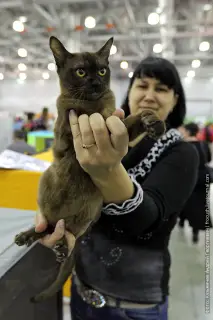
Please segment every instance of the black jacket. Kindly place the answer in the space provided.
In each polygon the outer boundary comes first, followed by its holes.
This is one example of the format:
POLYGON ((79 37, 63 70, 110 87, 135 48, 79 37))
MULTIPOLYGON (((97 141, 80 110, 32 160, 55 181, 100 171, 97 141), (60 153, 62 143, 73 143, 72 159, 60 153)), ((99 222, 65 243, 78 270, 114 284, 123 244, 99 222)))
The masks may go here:
POLYGON ((145 138, 134 147, 129 149, 128 153, 123 160, 123 164, 134 182, 135 192, 133 198, 118 205, 110 204, 103 208, 101 218, 93 227, 89 234, 85 236, 80 245, 76 263, 76 273, 82 282, 104 294, 121 299, 143 303, 158 303, 163 301, 168 292, 170 257, 168 250, 170 234, 176 222, 177 217, 191 193, 197 180, 198 158, 197 152, 192 145, 175 138, 177 133, 173 135, 167 132, 168 138, 156 142, 149 138, 145 138))

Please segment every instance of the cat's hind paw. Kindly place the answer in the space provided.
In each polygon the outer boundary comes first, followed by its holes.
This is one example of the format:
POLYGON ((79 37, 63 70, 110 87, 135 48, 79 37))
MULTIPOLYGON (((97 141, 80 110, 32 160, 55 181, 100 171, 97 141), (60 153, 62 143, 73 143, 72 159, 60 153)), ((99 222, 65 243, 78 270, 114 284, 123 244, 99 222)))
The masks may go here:
POLYGON ((28 246, 28 247, 32 245, 32 244, 35 240, 33 236, 28 236, 30 235, 24 232, 23 232, 19 233, 19 234, 15 236, 15 242, 18 246, 22 246, 24 245, 28 246))

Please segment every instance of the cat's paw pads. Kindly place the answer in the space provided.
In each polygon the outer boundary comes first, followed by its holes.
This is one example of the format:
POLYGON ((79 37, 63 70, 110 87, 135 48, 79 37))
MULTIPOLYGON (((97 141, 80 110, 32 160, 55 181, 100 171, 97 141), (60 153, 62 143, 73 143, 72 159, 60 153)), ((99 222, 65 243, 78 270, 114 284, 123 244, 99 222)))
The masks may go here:
POLYGON ((18 246, 22 246, 26 244, 26 242, 27 238, 25 233, 23 232, 15 236, 15 242, 18 246))
POLYGON ((19 246, 21 246, 25 245, 29 247, 30 246, 31 246, 34 241, 34 239, 31 235, 31 238, 30 236, 23 232, 15 236, 15 243, 19 246))

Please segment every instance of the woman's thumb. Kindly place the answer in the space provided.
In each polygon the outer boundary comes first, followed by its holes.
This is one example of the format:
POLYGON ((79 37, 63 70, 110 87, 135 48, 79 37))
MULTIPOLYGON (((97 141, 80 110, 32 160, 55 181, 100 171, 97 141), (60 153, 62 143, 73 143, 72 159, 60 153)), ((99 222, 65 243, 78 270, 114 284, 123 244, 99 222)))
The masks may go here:
POLYGON ((48 225, 48 224, 46 219, 40 211, 39 210, 36 214, 35 219, 35 231, 37 232, 41 232, 45 231, 48 225))
POLYGON ((122 120, 125 118, 125 114, 124 110, 120 109, 116 109, 113 113, 114 116, 116 116, 122 120))

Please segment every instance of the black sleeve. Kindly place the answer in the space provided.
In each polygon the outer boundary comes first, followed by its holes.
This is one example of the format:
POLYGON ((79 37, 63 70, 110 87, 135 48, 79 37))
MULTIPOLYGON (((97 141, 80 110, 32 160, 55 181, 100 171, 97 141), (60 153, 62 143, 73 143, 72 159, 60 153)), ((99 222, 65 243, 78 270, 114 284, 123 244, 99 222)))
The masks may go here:
POLYGON ((131 177, 135 187, 135 192, 132 198, 119 205, 109 204, 103 208, 103 212, 112 216, 115 223, 133 235, 138 235, 155 230, 160 225, 169 218, 170 214, 180 212, 186 202, 191 194, 196 184, 199 161, 198 155, 196 149, 188 143, 182 142, 181 143, 171 148, 168 152, 155 166, 149 174, 143 184, 139 185, 132 175, 131 177))

